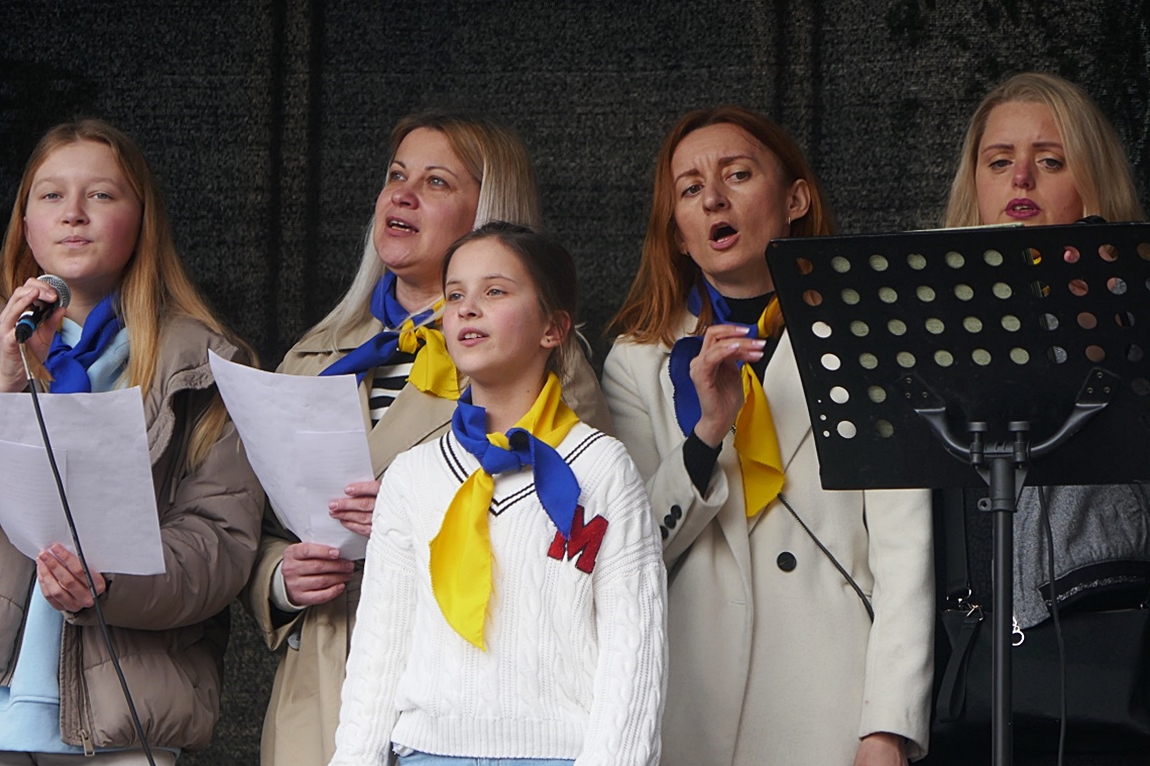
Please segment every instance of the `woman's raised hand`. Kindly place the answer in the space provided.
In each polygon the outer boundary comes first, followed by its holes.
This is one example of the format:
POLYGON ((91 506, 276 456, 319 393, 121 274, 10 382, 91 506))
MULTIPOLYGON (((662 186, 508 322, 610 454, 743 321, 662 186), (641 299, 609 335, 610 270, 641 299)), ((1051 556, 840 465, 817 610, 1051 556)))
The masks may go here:
POLYGON ((747 337, 750 328, 741 325, 719 324, 709 327, 703 337, 702 349, 690 364, 690 375, 699 397, 701 416, 694 430, 699 439, 712 448, 717 447, 734 424, 743 402, 743 386, 738 362, 753 363, 762 358, 766 341, 747 337))

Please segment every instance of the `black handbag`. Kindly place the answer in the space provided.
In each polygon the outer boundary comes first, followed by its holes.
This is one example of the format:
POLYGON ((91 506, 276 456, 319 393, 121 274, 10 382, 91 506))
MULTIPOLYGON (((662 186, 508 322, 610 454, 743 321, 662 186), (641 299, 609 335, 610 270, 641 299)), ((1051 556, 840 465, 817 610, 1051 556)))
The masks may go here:
MULTIPOLYGON (((1072 603, 1059 602, 1066 666, 1067 748, 1074 752, 1150 749, 1150 609, 1145 608, 1150 573, 1143 562, 1131 562, 1127 570, 1143 574, 1126 578, 1123 589, 1080 594, 1072 603)), ((971 571, 989 572, 989 515, 977 510, 977 491, 946 490, 936 493, 936 509, 941 510, 942 547, 948 608, 942 609, 934 729, 939 739, 978 737, 989 731, 991 712, 991 612, 989 580, 972 583, 971 571), (985 548, 980 557, 975 548, 985 548)), ((1023 747, 1048 750, 1057 749, 1060 709, 1059 651, 1052 619, 1015 633, 1012 651, 1012 728, 1015 741, 1023 747)))

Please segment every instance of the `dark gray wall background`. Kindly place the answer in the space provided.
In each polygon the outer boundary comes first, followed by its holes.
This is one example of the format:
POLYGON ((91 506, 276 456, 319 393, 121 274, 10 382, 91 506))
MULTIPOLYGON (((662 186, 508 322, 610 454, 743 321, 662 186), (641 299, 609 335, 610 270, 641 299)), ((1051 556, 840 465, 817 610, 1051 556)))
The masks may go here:
MULTIPOLYGON (((621 301, 638 262, 655 153, 662 137, 679 114, 694 107, 735 101, 760 110, 784 124, 804 147, 833 201, 843 232, 860 233, 937 225, 965 123, 979 98, 1004 75, 1027 68, 1057 72, 1086 86, 1120 130, 1144 196, 1150 184, 1150 11, 1141 0, 811 0, 748 0, 544 3, 537 0, 426 2, 137 0, 132 2, 5 0, 0 5, 0 205, 8 211, 27 153, 47 126, 80 113, 106 117, 138 139, 164 186, 177 238, 191 271, 219 310, 272 367, 299 334, 326 312, 345 289, 358 262, 361 236, 382 183, 388 131, 400 116, 424 106, 456 106, 484 110, 516 127, 531 150, 541 182, 546 224, 576 255, 584 297, 584 320, 602 358, 601 330, 621 301)), ((191 764, 253 764, 274 660, 258 643, 245 615, 236 610, 224 719, 212 750, 183 760, 191 764)))

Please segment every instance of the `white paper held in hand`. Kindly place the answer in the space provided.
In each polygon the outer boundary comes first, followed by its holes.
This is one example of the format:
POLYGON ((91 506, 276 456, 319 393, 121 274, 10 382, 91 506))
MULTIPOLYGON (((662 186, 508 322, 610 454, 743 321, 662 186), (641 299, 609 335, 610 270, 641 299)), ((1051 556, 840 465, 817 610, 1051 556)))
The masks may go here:
POLYGON ((209 351, 213 373, 222 396, 245 447, 248 458, 264 488, 279 520, 302 540, 338 547, 345 559, 363 559, 368 539, 349 530, 329 515, 328 502, 343 495, 348 483, 375 479, 355 377, 351 375, 323 377, 287 375, 268 372, 231 362, 209 351))
MULTIPOLYGON (((80 540, 90 566, 96 571, 140 575, 162 574, 165 568, 141 393, 138 387, 108 392, 40 396, 40 404, 80 540)), ((0 501, 0 526, 20 552, 31 558, 55 542, 75 552, 30 397, 27 393, 0 393, 0 501)))

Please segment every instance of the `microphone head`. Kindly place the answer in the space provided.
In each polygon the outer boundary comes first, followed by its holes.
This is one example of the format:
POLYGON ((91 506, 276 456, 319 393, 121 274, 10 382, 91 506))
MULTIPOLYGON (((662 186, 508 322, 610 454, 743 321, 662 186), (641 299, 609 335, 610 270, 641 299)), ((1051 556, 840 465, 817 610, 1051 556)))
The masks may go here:
POLYGON ((57 293, 58 297, 55 305, 59 308, 66 308, 70 303, 71 296, 70 289, 63 279, 55 275, 47 274, 37 277, 37 279, 47 284, 57 293))

